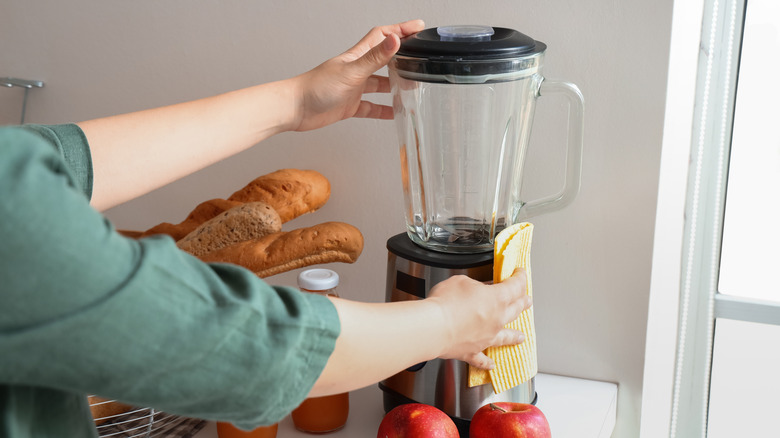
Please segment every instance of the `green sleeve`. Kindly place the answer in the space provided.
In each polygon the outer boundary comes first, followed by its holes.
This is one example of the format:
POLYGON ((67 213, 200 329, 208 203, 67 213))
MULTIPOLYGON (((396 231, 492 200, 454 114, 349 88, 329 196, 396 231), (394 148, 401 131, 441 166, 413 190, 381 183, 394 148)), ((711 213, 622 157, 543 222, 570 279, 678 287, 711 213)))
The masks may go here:
POLYGON ((76 124, 50 125, 31 125, 24 125, 25 129, 35 133, 50 144, 54 146, 65 162, 65 168, 62 172, 69 172, 76 187, 83 191, 87 198, 91 199, 93 184, 93 177, 91 155, 87 140, 82 130, 76 124))
MULTIPOLYGON (((37 386, 75 393, 93 393, 186 416, 228 421, 245 428, 278 422, 306 397, 332 352, 340 329, 336 310, 328 299, 283 287, 271 287, 246 269, 226 264, 207 264, 179 250, 171 238, 160 236, 136 240, 121 237, 104 217, 90 207, 84 195, 92 177, 79 178, 77 168, 90 168, 85 138, 73 146, 64 141, 56 148, 24 129, 0 129, 0 244, 0 284, 4 285, 0 300, 0 380, 1 384, 37 386)), ((58 134, 56 127, 46 132, 58 134)))

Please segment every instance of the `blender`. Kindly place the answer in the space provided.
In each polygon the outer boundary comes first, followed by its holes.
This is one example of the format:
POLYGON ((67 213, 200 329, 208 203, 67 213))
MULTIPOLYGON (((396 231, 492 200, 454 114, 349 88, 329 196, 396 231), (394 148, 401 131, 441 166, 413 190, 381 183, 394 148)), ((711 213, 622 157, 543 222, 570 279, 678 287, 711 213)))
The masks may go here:
MULTIPOLYGON (((570 203, 579 191, 583 133, 583 98, 578 88, 571 83, 545 79, 540 72, 546 45, 513 29, 485 26, 449 26, 427 29, 403 39, 399 50, 388 65, 395 120, 399 142, 405 213, 406 232, 389 238, 386 289, 386 301, 423 300, 437 283, 455 275, 465 275, 482 282, 492 282, 494 238, 503 228, 536 215, 562 208, 570 203), (537 98, 548 95, 560 95, 570 102, 564 187, 554 195, 530 201, 521 198, 523 168, 537 98)), ((433 405, 452 417, 463 436, 468 436, 469 421, 478 408, 488 403, 500 401, 535 403, 537 396, 534 379, 499 394, 494 393, 490 384, 468 388, 468 364, 455 360, 434 359, 414 366, 380 382, 386 412, 402 403, 417 402, 433 405)))

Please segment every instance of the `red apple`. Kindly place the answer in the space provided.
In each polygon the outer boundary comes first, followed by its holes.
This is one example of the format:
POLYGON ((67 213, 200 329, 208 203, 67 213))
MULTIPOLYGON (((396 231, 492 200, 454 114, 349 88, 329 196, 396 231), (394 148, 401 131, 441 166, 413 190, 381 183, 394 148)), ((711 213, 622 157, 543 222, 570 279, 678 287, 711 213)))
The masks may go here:
POLYGON ((440 410, 430 405, 415 403, 399 405, 387 413, 380 424, 376 438, 458 438, 459 434, 456 426, 450 417, 440 410))
POLYGON ((469 433, 470 438, 551 438, 551 432, 549 424, 541 410, 532 404, 505 402, 496 402, 483 406, 473 415, 470 426, 469 433))

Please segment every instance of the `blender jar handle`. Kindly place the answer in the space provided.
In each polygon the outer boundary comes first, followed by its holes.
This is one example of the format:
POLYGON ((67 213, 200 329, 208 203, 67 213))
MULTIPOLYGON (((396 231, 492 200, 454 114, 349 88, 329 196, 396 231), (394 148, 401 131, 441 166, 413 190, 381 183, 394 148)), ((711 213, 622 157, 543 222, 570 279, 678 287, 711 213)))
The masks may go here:
POLYGON ((520 209, 517 221, 526 218, 557 210, 569 205, 580 191, 584 128, 584 99, 582 93, 576 85, 568 82, 543 79, 539 89, 539 97, 549 95, 561 95, 569 100, 566 167, 564 187, 561 191, 552 196, 528 202, 520 209))

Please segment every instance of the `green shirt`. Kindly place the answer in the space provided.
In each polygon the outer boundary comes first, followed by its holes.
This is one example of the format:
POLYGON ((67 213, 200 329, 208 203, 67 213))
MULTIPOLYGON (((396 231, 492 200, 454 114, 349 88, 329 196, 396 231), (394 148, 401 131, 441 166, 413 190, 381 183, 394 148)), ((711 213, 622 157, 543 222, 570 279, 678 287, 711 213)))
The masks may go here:
POLYGON ((88 140, 76 125, 38 126, 26 125, 20 128, 0 128, 0 437, 91 437, 96 435, 84 394, 95 394, 180 415, 231 422, 244 429, 277 422, 296 407, 309 392, 333 350, 340 328, 336 308, 325 298, 284 287, 272 287, 247 270, 230 264, 206 264, 178 249, 171 237, 157 236, 136 240, 121 237, 107 219, 88 205, 93 180, 88 140))

